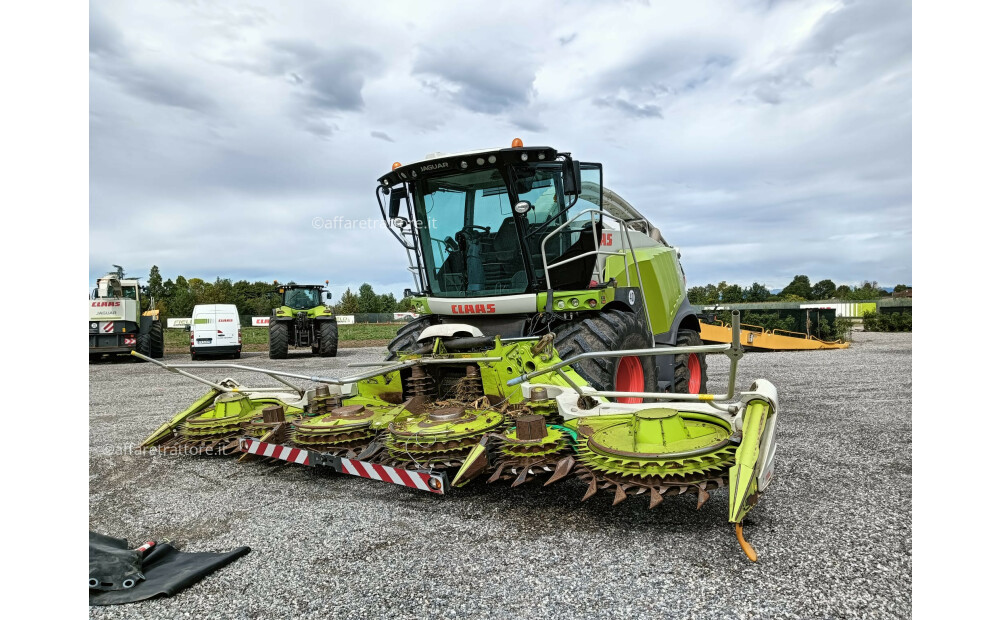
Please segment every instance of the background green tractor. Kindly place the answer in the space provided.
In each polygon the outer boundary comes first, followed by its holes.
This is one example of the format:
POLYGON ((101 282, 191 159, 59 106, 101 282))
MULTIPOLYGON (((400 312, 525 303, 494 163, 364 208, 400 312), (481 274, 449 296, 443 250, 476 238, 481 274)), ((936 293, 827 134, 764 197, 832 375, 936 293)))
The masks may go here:
MULTIPOLYGON (((391 360, 399 352, 420 350, 420 334, 450 337, 473 346, 478 336, 537 337, 553 332, 555 348, 563 359, 577 354, 665 345, 701 345, 698 320, 686 297, 686 284, 677 249, 668 244, 654 225, 617 194, 603 187, 603 171, 600 163, 582 163, 549 147, 525 147, 516 139, 511 147, 450 155, 436 154, 411 165, 394 164, 392 171, 379 178, 378 202, 389 228, 408 251, 417 290, 404 293, 420 316, 400 330, 389 346, 391 360)), ((704 353, 683 355, 591 357, 573 368, 597 390, 705 393, 707 376, 704 353)))
POLYGON ((269 358, 274 359, 287 359, 289 347, 309 347, 313 353, 325 357, 333 357, 337 355, 338 341, 338 329, 335 317, 331 308, 323 303, 323 295, 328 301, 332 296, 326 288, 329 284, 328 279, 325 285, 290 284, 277 286, 277 291, 282 297, 281 307, 273 309, 269 325, 269 358))

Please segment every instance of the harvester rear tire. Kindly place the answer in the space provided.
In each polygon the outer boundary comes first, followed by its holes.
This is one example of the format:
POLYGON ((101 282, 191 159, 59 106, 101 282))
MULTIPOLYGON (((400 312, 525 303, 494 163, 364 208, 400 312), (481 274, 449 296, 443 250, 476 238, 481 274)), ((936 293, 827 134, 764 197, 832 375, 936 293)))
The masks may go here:
POLYGON ((322 357, 335 357, 337 353, 339 336, 337 324, 335 320, 328 320, 319 323, 318 336, 318 341, 319 355, 322 357))
MULTIPOLYGON (((608 310, 599 313, 582 315, 571 322, 563 323, 554 329, 555 334, 554 346, 562 360, 581 353, 651 347, 651 339, 642 316, 618 310, 608 310)), ((657 371, 654 356, 637 357, 601 357, 588 359, 573 365, 573 369, 593 387, 599 390, 634 391, 657 392, 657 371)), ((632 399, 623 399, 623 402, 638 402, 632 399)))
MULTIPOLYGON (((706 354, 688 354, 675 356, 674 371, 674 386, 672 393, 707 393, 707 375, 706 354), (696 385, 692 385, 692 377, 696 385)), ((678 330, 676 346, 703 346, 699 333, 691 330, 678 330)))
POLYGON ((269 359, 286 359, 288 354, 288 327, 287 323, 271 320, 269 327, 268 339, 269 349, 269 359))
POLYGON ((140 333, 136 339, 136 351, 141 354, 147 356, 152 357, 150 333, 140 333))
POLYGON ((417 338, 422 331, 428 327, 434 324, 434 317, 430 316, 424 316, 411 321, 398 330, 396 336, 392 339, 388 345, 389 354, 386 359, 391 360, 395 359, 398 351, 405 351, 412 350, 417 345, 417 338))
POLYGON ((153 321, 149 332, 150 346, 150 357, 158 359, 162 358, 164 355, 164 336, 162 324, 161 324, 158 319, 153 321))

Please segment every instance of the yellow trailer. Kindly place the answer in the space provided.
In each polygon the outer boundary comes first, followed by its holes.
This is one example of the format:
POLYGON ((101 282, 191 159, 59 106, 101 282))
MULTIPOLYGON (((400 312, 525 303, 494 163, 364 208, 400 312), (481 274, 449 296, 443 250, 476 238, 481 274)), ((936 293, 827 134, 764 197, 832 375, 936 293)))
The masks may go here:
MULTIPOLYGON (((824 341, 804 333, 781 330, 767 330, 759 326, 741 324, 741 344, 746 348, 778 351, 797 350, 845 349, 849 347, 849 343, 840 340, 834 341, 824 341)), ((700 321, 700 337, 703 342, 714 342, 723 343, 732 341, 732 332, 730 327, 719 324, 711 324, 700 321)))

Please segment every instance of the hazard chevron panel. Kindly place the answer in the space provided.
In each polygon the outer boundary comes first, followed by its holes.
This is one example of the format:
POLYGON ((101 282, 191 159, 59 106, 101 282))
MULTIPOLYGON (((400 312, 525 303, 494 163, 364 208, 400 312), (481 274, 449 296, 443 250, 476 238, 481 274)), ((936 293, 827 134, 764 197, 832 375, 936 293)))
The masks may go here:
POLYGON ((446 482, 443 474, 437 473, 420 472, 401 468, 392 467, 346 458, 340 458, 340 466, 337 470, 341 473, 391 483, 434 493, 443 494, 446 482))
POLYGON ((244 438, 240 440, 240 450, 247 453, 286 461, 304 465, 310 465, 310 453, 306 450, 284 446, 278 444, 262 442, 255 439, 244 438))
POLYGON ((448 477, 442 472, 427 472, 387 466, 360 460, 339 457, 273 443, 263 442, 256 439, 243 437, 240 441, 240 450, 250 454, 277 459, 309 466, 326 466, 334 468, 338 473, 390 483, 432 493, 443 494, 448 488, 448 477))

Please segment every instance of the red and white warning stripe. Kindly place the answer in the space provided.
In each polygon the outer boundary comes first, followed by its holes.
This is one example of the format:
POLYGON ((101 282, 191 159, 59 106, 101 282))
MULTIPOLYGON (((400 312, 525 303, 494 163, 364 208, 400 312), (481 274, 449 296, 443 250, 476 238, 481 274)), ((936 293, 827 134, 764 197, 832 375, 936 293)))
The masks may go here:
POLYGON ((135 336, 127 335, 124 339, 124 344, 127 346, 134 346, 136 343, 136 338, 135 336))
POLYGON ((271 443, 261 442, 255 439, 243 439, 239 442, 241 451, 256 455, 273 458, 304 465, 310 465, 309 456, 309 451, 271 443))
POLYGON ((114 327, 114 323, 112 322, 106 322, 102 323, 101 328, 102 332, 106 333, 110 333, 113 331, 114 327))
POLYGON ((435 493, 443 493, 443 485, 440 479, 427 473, 414 471, 401 468, 390 467, 358 460, 341 458, 341 473, 405 486, 435 493))
POLYGON ((134 550, 141 555, 156 545, 155 541, 150 540, 134 550))
POLYGON ((320 453, 313 455, 308 451, 272 443, 262 442, 253 438, 241 438, 239 449, 246 453, 278 459, 305 465, 316 465, 331 466, 339 473, 390 483, 439 494, 443 494, 447 486, 447 479, 444 473, 430 473, 380 465, 364 461, 332 456, 320 453))

